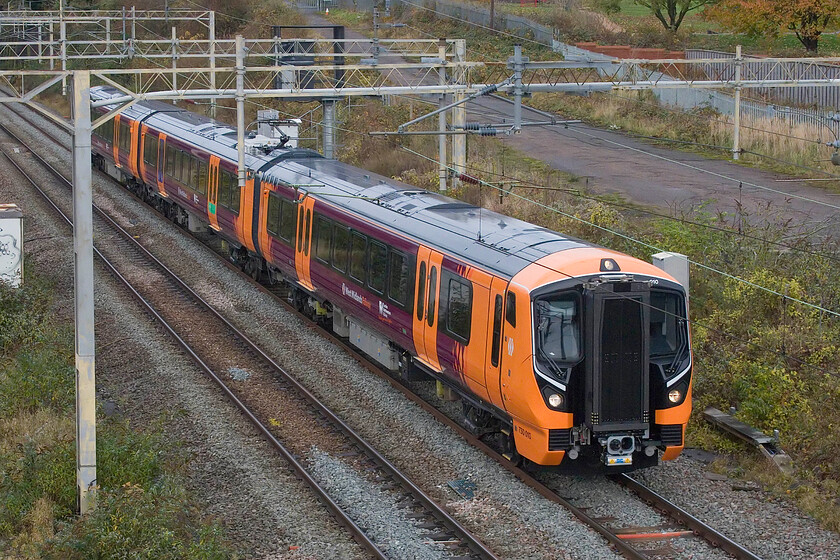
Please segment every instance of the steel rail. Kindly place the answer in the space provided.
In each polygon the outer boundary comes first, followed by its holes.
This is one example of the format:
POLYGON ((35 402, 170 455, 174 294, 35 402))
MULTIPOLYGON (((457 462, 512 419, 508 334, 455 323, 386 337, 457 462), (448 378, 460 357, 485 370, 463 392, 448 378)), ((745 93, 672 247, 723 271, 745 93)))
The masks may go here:
MULTIPOLYGON (((269 356, 255 343, 223 316, 150 252, 135 238, 94 204, 94 211, 182 289, 234 333, 251 350, 267 362, 310 404, 344 434, 381 468, 406 490, 444 526, 455 533, 473 553, 490 560, 498 560, 497 556, 476 537, 369 444, 307 389, 269 356)), ((306 483, 311 487, 340 523, 348 529, 357 542, 376 556, 384 560, 389 559, 352 519, 325 491, 286 447, 273 436, 270 431, 230 389, 222 380, 99 250, 94 248, 95 253, 113 275, 126 286, 132 294, 165 329, 211 379, 217 383, 223 391, 291 465, 306 483)), ((24 146, 57 178, 72 189, 72 183, 9 129, 0 123, 0 129, 24 146)), ((3 151, 8 161, 27 179, 71 227, 73 222, 18 164, 3 151)), ((42 133, 48 133, 39 127, 42 133)))
MULTIPOLYGON (((343 340, 320 326, 296 309, 276 293, 257 281, 219 254, 220 259, 226 266, 262 292, 275 298, 280 304, 306 322, 313 330, 343 350, 363 367, 386 381, 411 401, 433 416, 437 420, 453 430, 470 444, 495 460, 504 468, 543 497, 565 508, 578 519, 602 536, 621 554, 630 560, 649 560, 648 556, 634 547, 623 538, 541 482, 528 472, 512 463, 466 428, 413 391, 406 385, 385 371, 343 340)), ((761 558, 650 489, 626 475, 616 475, 616 482, 623 485, 625 479, 631 482, 624 484, 643 500, 651 503, 673 520, 685 526, 713 547, 719 547, 738 560, 761 560, 761 558)), ((15 111, 22 118, 47 135, 51 134, 15 111)), ((166 220, 155 208, 148 208, 166 220)), ((183 234, 193 237, 189 233, 179 229, 183 234)))
POLYGON ((621 473, 610 478, 628 489, 645 501, 664 512, 670 517, 682 524, 714 546, 720 548, 739 560, 761 560, 761 558, 724 535, 648 487, 625 474, 621 473))

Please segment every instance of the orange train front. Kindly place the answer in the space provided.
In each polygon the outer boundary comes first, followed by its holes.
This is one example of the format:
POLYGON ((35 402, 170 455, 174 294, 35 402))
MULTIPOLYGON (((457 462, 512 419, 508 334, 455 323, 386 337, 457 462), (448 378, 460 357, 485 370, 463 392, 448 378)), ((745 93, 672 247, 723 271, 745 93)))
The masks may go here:
MULTIPOLYGON (((602 466, 620 471, 652 465, 679 455, 691 409, 691 356, 685 290, 662 270, 632 257, 321 157, 313 151, 285 148, 285 140, 253 134, 246 135, 246 182, 238 186, 236 132, 226 125, 167 104, 141 101, 93 132, 94 162, 183 227, 211 232, 227 241, 232 260, 256 277, 288 283, 294 305, 404 379, 432 378, 462 399, 465 424, 494 442, 513 460, 524 458, 539 465, 602 466)), ((121 94, 110 87, 95 87, 90 92, 100 114, 113 107, 108 100, 121 94)), ((343 380, 337 378, 323 381, 339 388, 343 380)))

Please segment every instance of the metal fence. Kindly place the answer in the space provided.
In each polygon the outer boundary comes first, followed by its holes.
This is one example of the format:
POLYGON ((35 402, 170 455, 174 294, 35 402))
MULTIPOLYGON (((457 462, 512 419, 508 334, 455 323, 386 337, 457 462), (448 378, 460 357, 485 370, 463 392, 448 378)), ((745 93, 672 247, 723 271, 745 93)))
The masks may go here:
MULTIPOLYGON (((840 87, 809 86, 798 86, 796 87, 770 88, 750 88, 749 95, 758 97, 762 101, 805 108, 826 108, 840 111, 840 87)), ((756 56, 745 56, 745 61, 742 65, 742 79, 753 79, 760 73, 761 78, 779 80, 840 79, 840 65, 826 63, 822 64, 799 62, 779 62, 768 72, 766 64, 760 65, 749 61, 761 58, 756 56)), ((726 63, 710 63, 702 65, 709 79, 734 79, 734 66, 726 63)), ((686 59, 735 59, 734 53, 697 49, 686 49, 686 59)))

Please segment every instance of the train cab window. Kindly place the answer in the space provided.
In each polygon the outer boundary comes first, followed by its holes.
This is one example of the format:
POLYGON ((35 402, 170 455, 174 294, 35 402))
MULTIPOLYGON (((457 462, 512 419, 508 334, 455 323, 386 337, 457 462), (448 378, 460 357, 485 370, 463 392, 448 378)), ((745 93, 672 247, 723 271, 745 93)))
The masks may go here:
POLYGON ((368 263, 368 285, 372 291, 380 295, 384 294, 387 278, 387 248, 385 245, 375 241, 371 241, 369 246, 368 263))
POLYGON ((131 130, 129 124, 125 122, 121 121, 120 123, 119 142, 119 147, 120 151, 127 153, 130 151, 131 141, 131 130))
POLYGON ((332 233, 332 222, 323 216, 316 214, 315 219, 315 230, 314 234, 315 250, 315 255, 318 260, 327 264, 330 264, 332 233))
POLYGON ((553 373, 561 378, 565 375, 560 368, 564 364, 574 363, 580 359, 582 346, 581 325, 578 295, 570 292, 563 294, 554 294, 538 298, 534 303, 534 314, 537 363, 543 366, 544 370, 553 373))
POLYGON ((350 229, 336 223, 332 231, 334 231, 332 264, 335 269, 346 274, 349 255, 350 233, 350 229))
POLYGON ((506 297, 506 320, 512 327, 516 328, 516 296, 512 291, 508 291, 506 297))
POLYGON ((144 161, 154 167, 158 166, 157 165, 158 139, 150 133, 147 133, 144 138, 144 161))
POLYGON ((427 323, 430 327, 434 325, 435 319, 437 287, 437 280, 438 270, 436 266, 432 266, 429 275, 429 288, 427 308, 427 323))
POLYGON ((398 251, 392 250, 390 254, 389 265, 389 270, 388 293, 390 299, 404 307, 409 303, 410 275, 408 259, 406 255, 398 251))
POLYGON ((297 206, 292 202, 286 199, 281 199, 280 225, 278 231, 279 237, 291 245, 293 245, 293 240, 295 231, 297 206))
POLYGON ((279 231, 279 227, 281 207, 281 201, 279 197, 272 193, 270 193, 268 197, 266 227, 268 233, 274 236, 278 236, 279 231))
POLYGON ((166 145, 165 150, 165 174, 169 176, 174 178, 175 174, 176 160, 177 158, 175 149, 171 145, 166 145))
POLYGON ((366 262, 367 237, 360 233, 353 231, 351 234, 351 248, 349 269, 349 273, 352 278, 363 284, 365 282, 366 262))
POLYGON ((305 255, 308 256, 309 254, 312 213, 310 209, 307 209, 305 214, 304 237, 304 243, 303 250, 305 255))
POLYGON ((417 293, 417 303, 416 308, 417 316, 417 320, 423 320, 425 299, 426 277, 426 262, 421 262, 418 276, 417 293))
POLYGON ((498 367, 499 363, 500 353, 501 329, 502 307, 503 301, 501 295, 496 295, 495 299, 493 321, 493 323, 491 357, 491 363, 493 367, 498 367))
POLYGON ((469 342, 471 326, 472 288, 470 283, 457 279, 449 279, 447 297, 446 330, 451 334, 465 343, 469 342))
POLYGON ((650 353, 651 357, 673 356, 677 351, 683 337, 678 323, 683 317, 678 295, 674 293, 666 293, 652 290, 650 302, 650 353))
POLYGON ((207 191, 208 175, 208 166, 207 162, 202 161, 198 159, 198 168, 197 187, 197 191, 202 194, 205 194, 207 191))

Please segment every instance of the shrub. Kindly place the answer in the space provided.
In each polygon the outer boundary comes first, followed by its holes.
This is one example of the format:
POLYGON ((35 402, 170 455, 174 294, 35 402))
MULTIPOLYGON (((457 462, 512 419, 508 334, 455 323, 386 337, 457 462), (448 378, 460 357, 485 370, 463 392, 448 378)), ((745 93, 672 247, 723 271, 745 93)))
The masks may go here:
POLYGON ((65 560, 96 558, 102 560, 130 558, 156 560, 209 560, 230 558, 232 554, 224 542, 218 524, 200 525, 196 512, 183 508, 187 498, 181 486, 165 479, 146 490, 139 485, 127 484, 117 489, 99 492, 97 507, 92 513, 80 519, 46 545, 43 557, 65 560))

